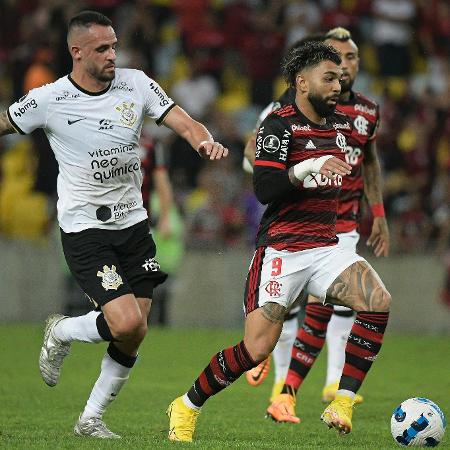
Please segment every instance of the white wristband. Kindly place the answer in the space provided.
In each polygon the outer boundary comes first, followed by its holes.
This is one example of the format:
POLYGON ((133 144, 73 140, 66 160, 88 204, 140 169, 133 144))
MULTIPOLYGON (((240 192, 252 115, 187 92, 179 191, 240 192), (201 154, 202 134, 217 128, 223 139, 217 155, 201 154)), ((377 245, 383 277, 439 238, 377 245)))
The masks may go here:
POLYGON ((325 162, 329 159, 334 157, 331 155, 326 155, 318 158, 311 158, 296 164, 293 168, 294 175, 299 181, 303 181, 309 174, 314 173, 319 173, 321 168, 325 162))

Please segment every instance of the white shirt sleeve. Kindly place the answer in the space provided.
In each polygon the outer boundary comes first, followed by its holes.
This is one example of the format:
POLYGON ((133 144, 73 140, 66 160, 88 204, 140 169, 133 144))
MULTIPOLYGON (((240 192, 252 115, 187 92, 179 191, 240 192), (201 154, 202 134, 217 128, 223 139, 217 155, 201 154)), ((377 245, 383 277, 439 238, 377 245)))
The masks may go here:
POLYGON ((52 89, 51 85, 47 85, 33 89, 31 91, 9 107, 7 112, 10 122, 17 131, 22 134, 28 134, 38 128, 45 128, 47 122, 48 108, 51 98, 52 89))
POLYGON ((155 120, 158 125, 160 125, 167 114, 175 105, 174 101, 170 98, 157 82, 146 76, 142 71, 138 71, 138 80, 137 80, 139 88, 144 97, 144 106, 145 114, 155 120))

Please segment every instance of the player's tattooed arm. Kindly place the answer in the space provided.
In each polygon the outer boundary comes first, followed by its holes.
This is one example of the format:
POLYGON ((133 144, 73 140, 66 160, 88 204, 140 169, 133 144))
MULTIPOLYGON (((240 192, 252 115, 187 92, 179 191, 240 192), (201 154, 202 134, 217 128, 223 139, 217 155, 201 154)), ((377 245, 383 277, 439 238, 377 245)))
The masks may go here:
POLYGON ((348 307, 356 311, 384 312, 389 310, 390 302, 390 296, 380 278, 371 266, 366 261, 358 261, 346 269, 336 278, 327 291, 327 297, 330 302, 348 307))
POLYGON ((9 134, 16 133, 15 129, 12 125, 9 119, 6 111, 0 113, 0 136, 6 135, 9 134))
POLYGON ((263 317, 272 323, 283 323, 284 319, 287 309, 283 306, 276 303, 266 303, 262 308, 262 313, 263 317))

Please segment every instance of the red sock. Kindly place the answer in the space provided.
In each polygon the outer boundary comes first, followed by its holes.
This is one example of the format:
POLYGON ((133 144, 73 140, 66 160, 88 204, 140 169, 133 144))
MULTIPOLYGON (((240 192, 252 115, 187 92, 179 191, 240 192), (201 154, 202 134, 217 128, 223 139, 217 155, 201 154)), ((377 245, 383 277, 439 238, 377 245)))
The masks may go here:
POLYGON ((245 371, 249 370, 257 365, 250 356, 242 340, 239 344, 221 351, 213 356, 209 364, 199 376, 187 394, 191 402, 198 407, 202 406, 209 397, 219 392, 237 380, 245 371))
POLYGON ((380 351, 385 330, 388 322, 389 312, 361 312, 356 315, 355 321, 350 333, 345 351, 345 363, 339 386, 339 389, 345 389, 356 393, 360 387, 366 375, 380 351))
POLYGON ((292 393, 297 391, 311 368, 324 345, 327 329, 333 310, 332 306, 327 306, 320 304, 308 304, 305 308, 306 313, 303 325, 298 331, 292 350, 290 366, 282 393, 292 393))

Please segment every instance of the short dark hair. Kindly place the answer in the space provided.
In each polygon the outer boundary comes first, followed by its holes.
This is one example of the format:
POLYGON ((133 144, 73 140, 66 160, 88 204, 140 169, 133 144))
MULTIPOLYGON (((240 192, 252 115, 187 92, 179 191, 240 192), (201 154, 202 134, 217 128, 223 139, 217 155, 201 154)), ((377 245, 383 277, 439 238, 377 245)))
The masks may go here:
POLYGON ((295 86, 296 77, 298 73, 307 68, 315 66, 324 61, 329 60, 340 66, 341 62, 341 58, 339 52, 331 46, 319 41, 310 41, 299 47, 294 48, 288 53, 284 59, 282 66, 283 75, 290 86, 296 87, 295 86))
POLYGON ((328 31, 325 35, 325 40, 328 39, 335 40, 343 42, 345 42, 352 39, 350 31, 345 28, 341 27, 337 27, 328 31))
POLYGON ((70 19, 68 26, 68 33, 75 27, 83 27, 88 28, 94 24, 105 26, 112 26, 112 21, 106 16, 100 13, 95 11, 86 10, 79 13, 70 19))

